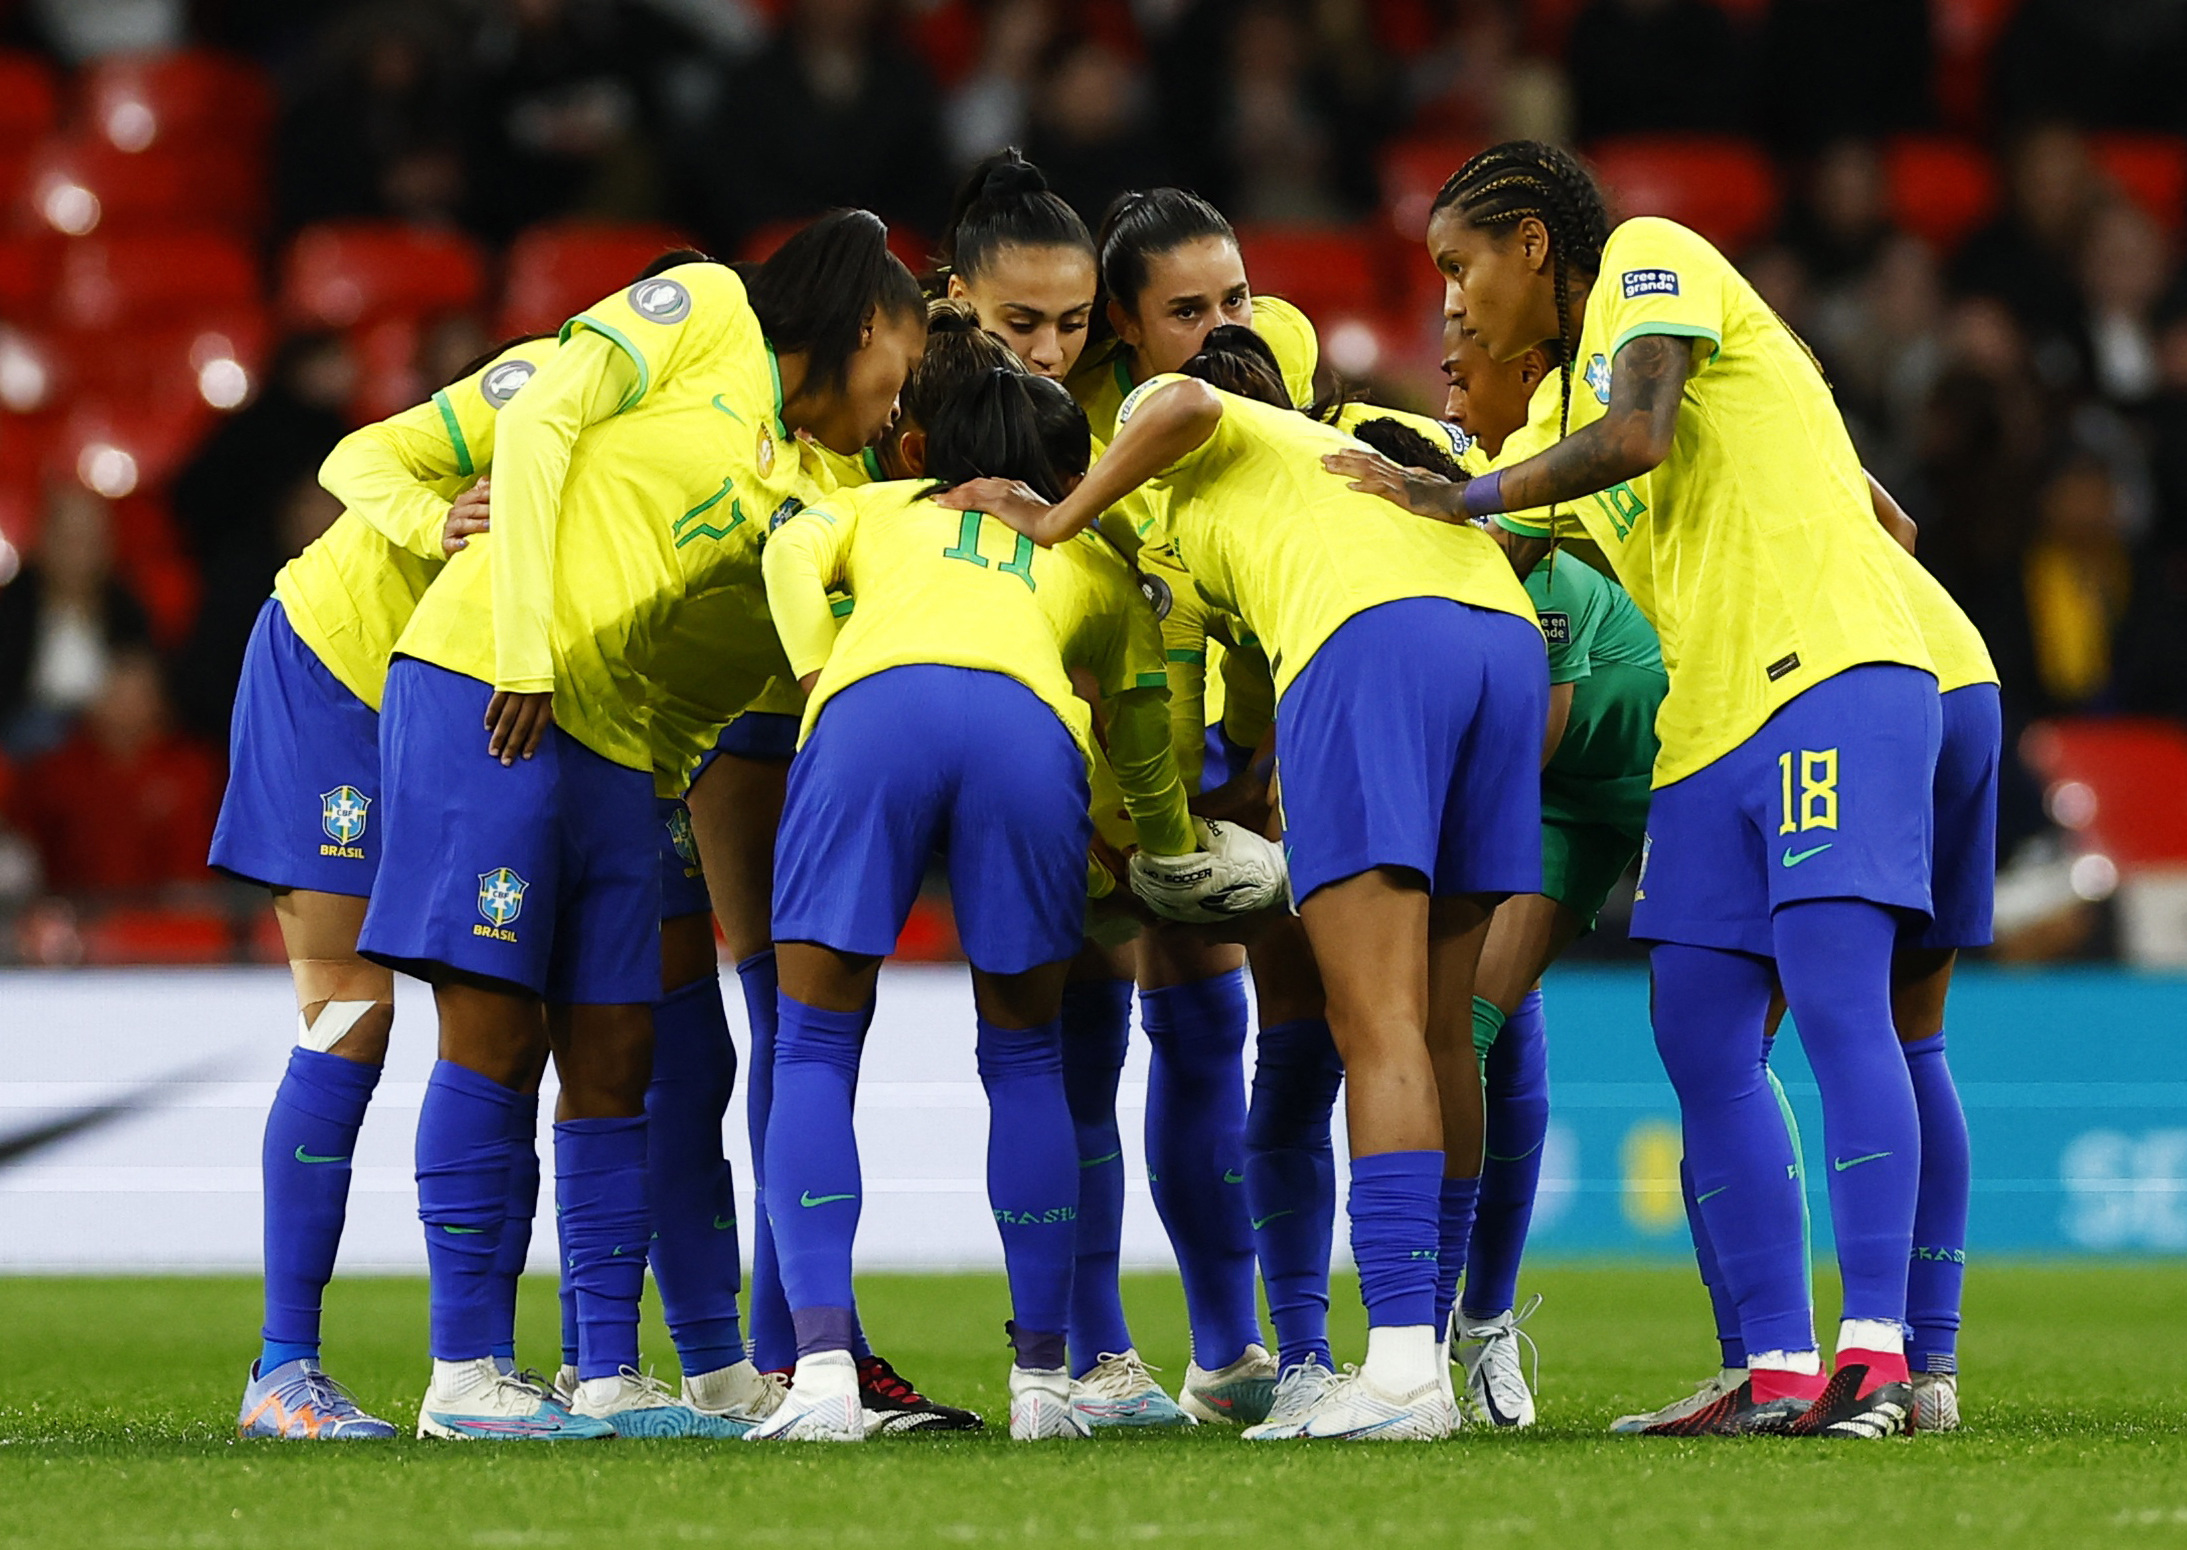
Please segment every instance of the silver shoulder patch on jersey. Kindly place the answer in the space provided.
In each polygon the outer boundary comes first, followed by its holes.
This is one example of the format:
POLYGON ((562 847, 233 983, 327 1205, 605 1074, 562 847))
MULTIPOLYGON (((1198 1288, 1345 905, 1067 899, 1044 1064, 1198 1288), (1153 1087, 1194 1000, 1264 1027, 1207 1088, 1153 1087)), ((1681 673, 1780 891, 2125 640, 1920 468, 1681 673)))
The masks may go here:
POLYGON ((485 373, 480 383, 480 393, 489 405, 496 409, 503 408, 535 374, 537 369, 530 360, 515 359, 500 363, 485 373))
POLYGON ((681 321, 691 313, 692 299, 689 290, 676 280, 662 276, 635 283, 626 294, 629 304, 635 312, 651 321, 663 324, 673 324, 681 321))
POLYGON ((1164 620, 1169 616, 1174 604, 1174 594, 1169 584, 1160 577, 1143 572, 1138 575, 1139 588, 1151 606, 1157 621, 1164 620))

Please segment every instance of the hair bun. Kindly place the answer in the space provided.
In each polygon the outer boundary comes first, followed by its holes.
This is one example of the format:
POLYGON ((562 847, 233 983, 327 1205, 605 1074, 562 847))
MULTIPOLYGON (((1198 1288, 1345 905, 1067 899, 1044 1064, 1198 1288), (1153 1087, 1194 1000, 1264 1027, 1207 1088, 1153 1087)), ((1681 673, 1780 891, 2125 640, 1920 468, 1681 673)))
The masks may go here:
POLYGON ((981 200, 995 200, 1047 192, 1050 186, 1039 168, 1012 152, 989 169, 984 178, 979 193, 981 200))

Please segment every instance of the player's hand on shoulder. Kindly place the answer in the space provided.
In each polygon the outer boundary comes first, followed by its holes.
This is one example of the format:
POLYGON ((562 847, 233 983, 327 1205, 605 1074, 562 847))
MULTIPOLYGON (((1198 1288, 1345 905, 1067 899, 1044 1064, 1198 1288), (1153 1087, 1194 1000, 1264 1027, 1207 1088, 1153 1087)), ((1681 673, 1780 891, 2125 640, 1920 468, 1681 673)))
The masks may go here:
POLYGON ((1281 848, 1242 826, 1219 820, 1195 819, 1194 830, 1202 849, 1179 856, 1152 856, 1142 850, 1131 858, 1130 868, 1132 888, 1159 916, 1188 923, 1218 923, 1283 903, 1289 885, 1281 848))
POLYGON ((1019 481, 990 477, 984 477, 960 484, 933 497, 936 504, 946 509, 962 511, 975 510, 994 516, 1016 530, 1036 536, 1033 525, 1050 509, 1049 503, 1027 485, 1019 481))
POLYGON ((1452 481, 1425 470, 1404 467, 1380 453, 1362 446, 1324 455, 1322 461, 1325 469, 1346 479, 1352 490, 1381 497, 1418 515, 1434 517, 1448 514, 1460 504, 1464 481, 1452 481))

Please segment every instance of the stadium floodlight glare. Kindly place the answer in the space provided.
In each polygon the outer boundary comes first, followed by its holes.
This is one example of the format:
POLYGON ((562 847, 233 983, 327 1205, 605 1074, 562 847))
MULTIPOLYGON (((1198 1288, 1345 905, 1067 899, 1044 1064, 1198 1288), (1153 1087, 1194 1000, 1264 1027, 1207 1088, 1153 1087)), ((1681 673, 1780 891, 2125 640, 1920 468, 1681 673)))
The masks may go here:
POLYGON ((42 357, 14 330, 0 327, 0 406, 12 413, 29 414, 43 407, 47 401, 52 384, 51 375, 42 357))
POLYGON ((53 228, 65 235, 80 236, 88 234, 99 225, 103 212, 100 200, 91 190, 64 177, 56 177, 39 190, 36 203, 40 212, 53 228))
POLYGON ((200 395, 209 406, 223 411, 234 409, 243 403, 250 391, 249 375, 241 363, 231 357, 213 357, 198 368, 197 383, 200 395))
POLYGON ((78 479, 91 491, 109 499, 119 499, 132 493, 138 485, 139 475, 136 459, 128 452, 107 442, 94 441, 86 444, 79 453, 77 467, 78 479))
POLYGON ((2046 792, 2045 805, 2049 817, 2060 826, 2072 830, 2086 829, 2097 816, 2098 799, 2094 790, 2084 782, 2069 780, 2055 784, 2046 792))
POLYGON ((2117 866, 2111 858, 2099 852, 2090 852, 2075 859, 2069 870, 2069 884, 2076 897, 2088 902, 2100 902, 2111 897, 2117 890, 2120 878, 2117 866))

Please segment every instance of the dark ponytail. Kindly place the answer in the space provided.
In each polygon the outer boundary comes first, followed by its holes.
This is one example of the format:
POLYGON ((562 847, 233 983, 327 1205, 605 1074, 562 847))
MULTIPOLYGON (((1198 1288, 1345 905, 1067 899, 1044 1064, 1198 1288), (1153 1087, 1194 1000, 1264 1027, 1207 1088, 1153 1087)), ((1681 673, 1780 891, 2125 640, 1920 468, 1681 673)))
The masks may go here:
POLYGON ((1204 381, 1221 390, 1279 408, 1294 408, 1280 365, 1270 346, 1251 328, 1226 324, 1209 331, 1199 350, 1181 369, 1182 373, 1204 381))
POLYGON ((1083 476, 1090 466, 1092 447, 1090 423, 1081 404, 1059 381, 1030 374, 1027 379, 1044 451, 1060 484, 1083 476))
POLYGON ((923 319, 926 304, 914 277, 887 248, 887 226, 869 211, 850 209, 831 212, 797 232, 764 262, 743 272, 750 303, 770 343, 781 353, 804 352, 810 360, 808 384, 839 391, 846 382, 850 360, 859 349, 862 329, 876 309, 898 320, 923 319))
POLYGON ((1050 188, 1040 170, 1025 159, 1016 147, 1008 147, 979 161, 959 188, 935 263, 942 278, 954 273, 969 282, 985 270, 999 250, 1007 246, 1068 248, 1095 257, 1094 242, 1079 214, 1050 188))
POLYGON ((1127 312, 1137 312, 1139 299, 1148 284, 1152 259, 1190 242, 1213 236, 1235 242, 1235 233, 1229 221, 1210 203, 1188 191, 1170 186, 1151 190, 1126 191, 1110 203, 1101 223, 1096 252, 1105 296, 1119 302, 1127 312))
POLYGON ((940 300, 928 306, 926 346, 907 377, 900 396, 901 428, 927 428, 939 417, 948 401, 986 373, 1017 364, 1008 348, 981 328, 976 312, 963 301, 940 300))
POLYGON ((926 475, 947 488, 984 476, 1022 481, 1050 503, 1063 499, 1062 482, 1046 448, 1038 389, 1056 387, 1030 375, 1015 363, 983 373, 949 398, 927 425, 926 475))

